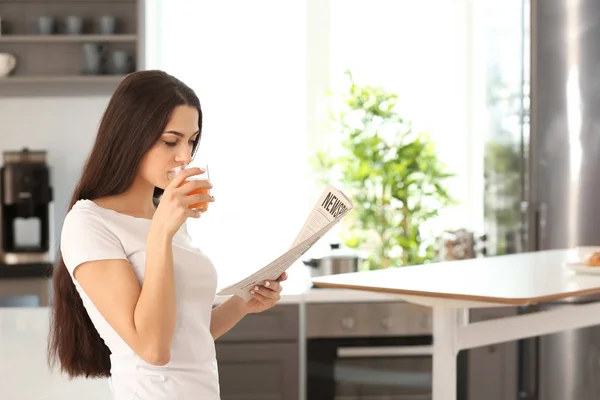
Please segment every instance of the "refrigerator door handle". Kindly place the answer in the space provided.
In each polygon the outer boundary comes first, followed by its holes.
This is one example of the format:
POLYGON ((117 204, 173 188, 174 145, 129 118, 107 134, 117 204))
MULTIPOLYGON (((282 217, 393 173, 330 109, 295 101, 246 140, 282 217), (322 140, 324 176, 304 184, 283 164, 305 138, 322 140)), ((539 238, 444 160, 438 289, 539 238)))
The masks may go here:
POLYGON ((546 236, 548 222, 547 220, 548 208, 546 203, 542 202, 538 203, 535 211, 536 215, 535 217, 536 221, 536 250, 543 250, 547 249, 546 236))
POLYGON ((547 218, 548 210, 547 204, 542 202, 538 203, 530 203, 525 201, 521 203, 521 210, 528 223, 532 227, 529 231, 530 238, 529 240, 529 251, 538 251, 546 249, 546 235, 548 222, 547 218))

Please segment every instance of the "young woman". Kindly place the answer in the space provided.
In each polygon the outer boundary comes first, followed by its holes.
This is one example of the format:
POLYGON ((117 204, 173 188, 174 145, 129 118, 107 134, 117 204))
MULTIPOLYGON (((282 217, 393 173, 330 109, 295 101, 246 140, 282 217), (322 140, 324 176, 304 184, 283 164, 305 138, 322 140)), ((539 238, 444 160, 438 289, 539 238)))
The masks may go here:
POLYGON ((199 214, 188 207, 193 203, 215 201, 209 194, 189 194, 195 189, 213 187, 208 181, 185 179, 202 171, 198 169, 185 169, 169 182, 168 171, 190 162, 198 146, 202 128, 202 114, 199 101, 193 90, 177 79, 161 71, 140 71, 127 76, 112 96, 101 122, 96 140, 73 196, 62 228, 59 258, 54 277, 54 299, 48 353, 50 365, 60 364, 60 369, 71 377, 110 377, 114 400, 194 399, 211 400, 220 399, 214 340, 225 333, 247 314, 261 312, 271 307, 279 300, 283 275, 276 280, 265 282, 251 291, 253 298, 248 302, 236 296, 213 309, 217 280, 214 265, 201 250, 192 246, 185 227, 186 218, 198 218, 199 214))

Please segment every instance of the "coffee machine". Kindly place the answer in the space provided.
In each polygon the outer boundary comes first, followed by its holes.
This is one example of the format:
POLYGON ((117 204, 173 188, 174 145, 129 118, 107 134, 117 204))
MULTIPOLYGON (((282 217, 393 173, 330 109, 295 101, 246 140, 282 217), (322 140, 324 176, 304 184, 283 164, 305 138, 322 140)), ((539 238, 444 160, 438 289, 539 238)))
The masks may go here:
POLYGON ((51 232, 51 213, 50 206, 53 199, 52 189, 50 185, 50 172, 46 162, 46 151, 32 151, 25 148, 20 151, 7 151, 3 153, 3 164, 0 171, 0 277, 33 276, 48 276, 52 274, 52 263, 50 238, 51 232))

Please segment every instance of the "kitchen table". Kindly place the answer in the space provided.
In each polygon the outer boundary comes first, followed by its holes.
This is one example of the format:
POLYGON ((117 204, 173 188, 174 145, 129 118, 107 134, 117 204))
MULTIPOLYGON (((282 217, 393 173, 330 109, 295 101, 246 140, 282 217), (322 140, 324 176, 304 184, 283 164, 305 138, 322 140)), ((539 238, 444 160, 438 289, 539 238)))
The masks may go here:
POLYGON ((567 249, 435 263, 416 266, 350 273, 314 278, 313 281, 317 287, 362 290, 395 294, 405 301, 432 307, 433 323, 433 400, 457 400, 457 356, 459 351, 493 344, 523 339, 573 329, 582 328, 600 324, 600 302, 594 300, 600 299, 600 275, 587 275, 576 273, 565 266, 565 262, 578 256, 575 250, 567 249), (551 307, 546 310, 492 320, 468 323, 468 309, 486 307, 527 306, 550 302, 565 303, 560 307, 551 307))

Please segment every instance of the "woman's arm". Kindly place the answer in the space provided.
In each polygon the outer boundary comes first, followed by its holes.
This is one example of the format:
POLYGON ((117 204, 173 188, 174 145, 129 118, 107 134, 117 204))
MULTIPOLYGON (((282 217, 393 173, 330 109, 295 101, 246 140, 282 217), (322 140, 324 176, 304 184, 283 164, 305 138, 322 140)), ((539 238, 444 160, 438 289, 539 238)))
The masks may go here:
POLYGON ((285 272, 276 280, 269 280, 264 282, 262 286, 257 286, 250 291, 253 298, 247 302, 238 296, 234 296, 212 310, 210 330, 214 340, 216 340, 231 329, 245 316, 250 313, 256 313, 264 311, 272 307, 279 301, 282 288, 280 283, 288 278, 285 272))
POLYGON ((175 326, 176 311, 172 248, 172 238, 161 231, 151 229, 147 241, 146 265, 144 283, 140 286, 129 263, 124 260, 109 260, 85 262, 75 269, 74 276, 101 314, 130 347, 145 361, 154 365, 165 365, 170 359, 170 348, 175 326))
POLYGON ((226 333, 238 323, 242 318, 248 314, 247 307, 244 300, 238 296, 234 296, 212 310, 210 330, 214 340, 216 340, 221 336, 226 333))
POLYGON ((147 240, 146 257, 146 266, 144 280, 138 300, 135 306, 134 323, 140 338, 144 343, 148 343, 150 348, 154 349, 158 364, 163 365, 169 362, 171 345, 176 323, 176 294, 173 263, 172 242, 172 236, 159 229, 154 231, 151 227, 147 240))

